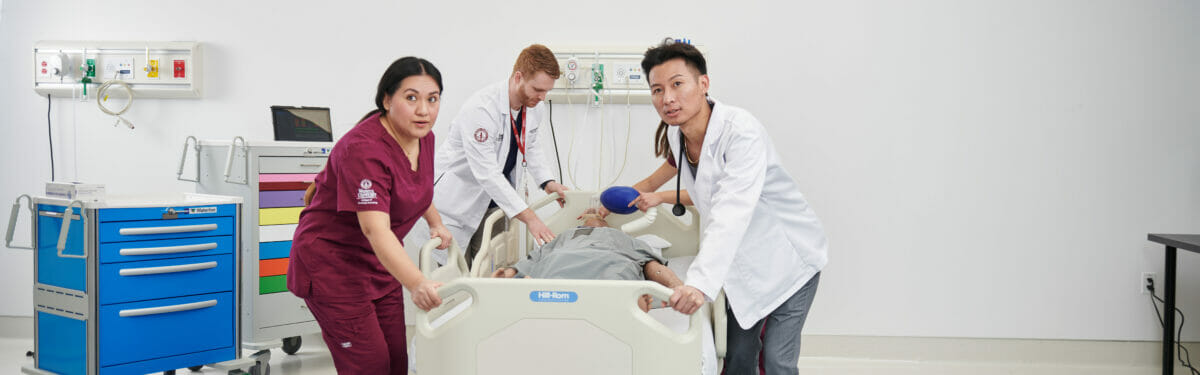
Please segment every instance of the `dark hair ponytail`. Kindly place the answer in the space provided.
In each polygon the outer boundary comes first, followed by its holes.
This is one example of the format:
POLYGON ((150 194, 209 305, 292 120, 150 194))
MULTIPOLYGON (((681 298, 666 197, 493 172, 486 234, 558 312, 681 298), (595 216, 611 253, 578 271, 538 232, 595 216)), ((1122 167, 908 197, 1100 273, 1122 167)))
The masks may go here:
POLYGON ((660 121, 655 133, 655 156, 666 159, 670 159, 670 151, 667 130, 669 125, 664 121, 660 121))
POLYGON ((421 58, 409 56, 394 61, 385 71, 380 79, 375 100, 376 109, 369 112, 359 121, 361 122, 378 113, 386 115, 386 111, 383 104, 385 98, 395 93, 400 87, 401 82, 406 78, 412 76, 427 75, 434 79, 440 91, 444 90, 440 71, 430 62, 421 58))

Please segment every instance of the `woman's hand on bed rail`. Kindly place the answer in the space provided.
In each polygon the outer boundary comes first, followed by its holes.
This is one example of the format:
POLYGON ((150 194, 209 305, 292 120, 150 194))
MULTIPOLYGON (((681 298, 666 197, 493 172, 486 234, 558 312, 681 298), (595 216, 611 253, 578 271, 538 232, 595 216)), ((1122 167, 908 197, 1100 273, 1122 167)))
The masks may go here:
POLYGON ((417 287, 411 290, 413 303, 419 308, 426 311, 441 305, 442 301, 437 292, 437 288, 443 284, 436 281, 426 279, 420 283, 417 287))
POLYGON ((441 239, 441 243, 436 249, 447 249, 453 240, 453 236, 449 230, 443 225, 436 226, 430 226, 430 239, 439 238, 441 239))
POLYGON ((702 306, 705 301, 705 295, 697 289, 687 285, 681 285, 676 287, 672 288, 673 292, 669 300, 671 306, 678 312, 689 315, 695 312, 702 306))

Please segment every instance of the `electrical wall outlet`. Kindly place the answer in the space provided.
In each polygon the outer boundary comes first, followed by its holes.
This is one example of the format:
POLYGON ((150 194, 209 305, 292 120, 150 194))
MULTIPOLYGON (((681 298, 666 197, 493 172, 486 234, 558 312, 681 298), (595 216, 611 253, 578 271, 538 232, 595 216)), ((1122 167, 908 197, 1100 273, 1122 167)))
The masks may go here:
POLYGON ((1156 289, 1160 287, 1159 281, 1156 272, 1142 272, 1140 277, 1138 281, 1139 289, 1142 294, 1151 294, 1151 284, 1156 289))

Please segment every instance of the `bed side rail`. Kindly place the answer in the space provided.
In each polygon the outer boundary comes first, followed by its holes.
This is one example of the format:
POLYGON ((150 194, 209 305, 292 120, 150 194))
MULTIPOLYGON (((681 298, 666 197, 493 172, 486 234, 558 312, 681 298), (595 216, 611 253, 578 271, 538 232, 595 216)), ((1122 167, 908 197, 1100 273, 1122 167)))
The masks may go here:
MULTIPOLYGON (((520 256, 515 239, 524 228, 516 224, 515 218, 507 230, 495 236, 485 235, 481 240, 479 253, 475 255, 470 268, 472 277, 486 277, 490 275, 495 265, 508 265, 517 262, 520 256), (504 249, 503 253, 497 249, 504 249), (497 245, 503 243, 502 247, 497 245)), ((488 234, 493 233, 493 228, 506 218, 504 211, 498 210, 487 217, 483 224, 482 233, 488 234)), ((557 196, 553 194, 546 196, 531 204, 529 208, 535 211, 556 200, 557 196)))
POLYGON ((419 267, 422 273, 429 279, 444 282, 446 282, 459 277, 468 275, 467 265, 462 250, 453 239, 448 249, 448 253, 449 265, 438 267, 437 263, 433 260, 433 252, 443 241, 439 238, 433 238, 426 242, 420 250, 419 257, 419 267))

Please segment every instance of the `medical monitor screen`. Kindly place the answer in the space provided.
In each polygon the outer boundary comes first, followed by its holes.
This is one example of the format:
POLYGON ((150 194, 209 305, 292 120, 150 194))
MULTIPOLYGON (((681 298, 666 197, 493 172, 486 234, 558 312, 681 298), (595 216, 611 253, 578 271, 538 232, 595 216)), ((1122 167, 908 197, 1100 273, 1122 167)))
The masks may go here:
POLYGON ((272 111, 275 141, 284 141, 332 142, 332 131, 329 108, 315 107, 303 107, 271 106, 272 111))

